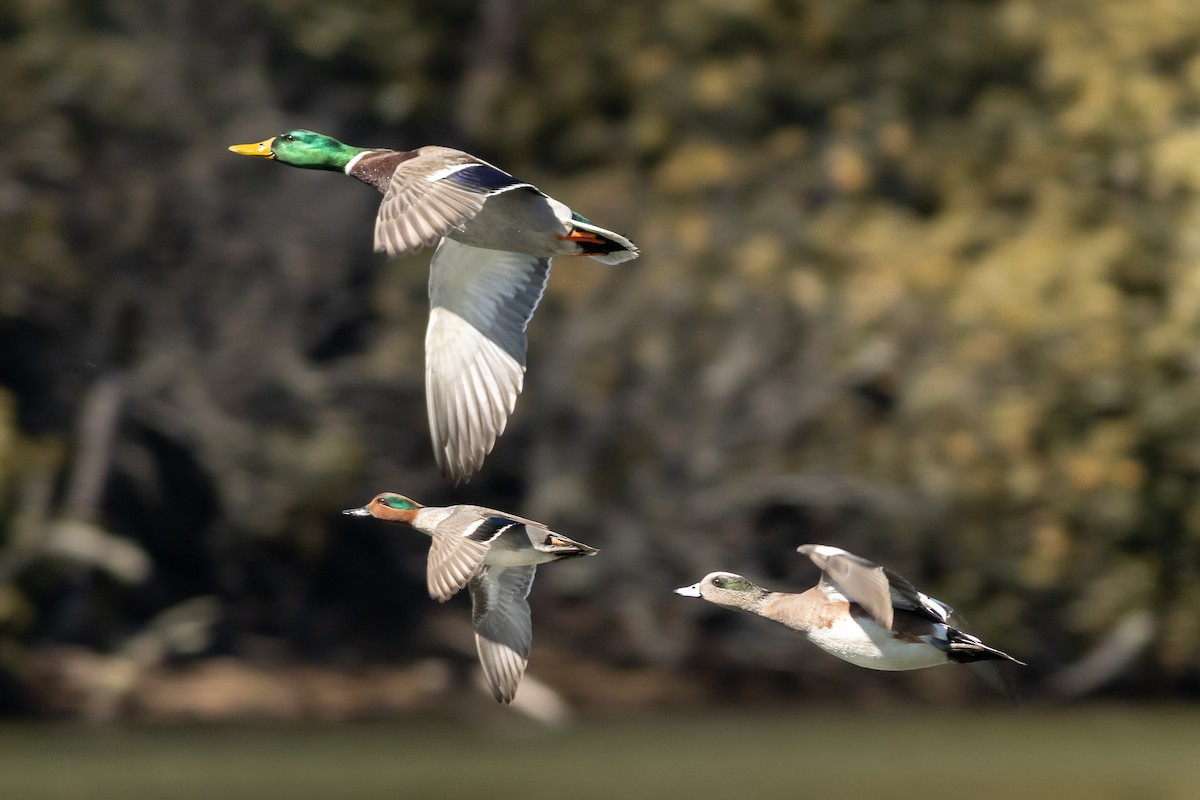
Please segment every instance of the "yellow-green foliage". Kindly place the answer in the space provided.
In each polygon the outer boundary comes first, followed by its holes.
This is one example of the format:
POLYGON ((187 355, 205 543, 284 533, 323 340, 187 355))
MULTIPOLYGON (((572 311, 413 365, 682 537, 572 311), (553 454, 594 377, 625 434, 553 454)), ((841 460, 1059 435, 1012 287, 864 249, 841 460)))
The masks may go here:
MULTIPOLYGON (((605 550, 577 571, 570 588, 594 604, 592 653, 677 662, 695 636, 665 590, 720 567, 799 587, 813 577, 794 545, 825 540, 888 564, 966 612, 982 635, 1047 675, 1099 645, 1131 610, 1149 610, 1158 624, 1153 646, 1121 674, 1195 680, 1200 646, 1200 158, 1200 6, 1187 0, 1052 2, 669 0, 657 3, 553 2, 334 3, 297 0, 151 4, 24 1, 0 13, 12 40, 0 53, 0 234, 6 242, 0 333, 36 356, 11 385, 14 414, 75 453, 83 398, 101 377, 120 374, 124 391, 108 489, 95 510, 107 528, 161 553, 160 580, 181 578, 164 542, 192 542, 204 567, 180 584, 220 594, 263 567, 229 542, 274 537, 293 557, 265 611, 233 636, 285 628, 286 607, 338 546, 335 512, 391 488, 429 502, 485 502, 528 513, 605 550), (562 259, 533 325, 526 390, 508 431, 469 490, 453 491, 433 474, 420 387, 427 255, 390 265, 369 254, 374 195, 351 182, 230 159, 223 147, 303 125, 360 145, 453 144, 478 153, 636 241, 645 255, 618 268, 562 259), (188 523, 168 532, 175 502, 188 523), (602 601, 617 584, 623 601, 602 601)), ((20 479, 7 426, 0 453, 5 488, 20 479)), ((134 600, 108 597, 121 614, 149 613, 134 600)))

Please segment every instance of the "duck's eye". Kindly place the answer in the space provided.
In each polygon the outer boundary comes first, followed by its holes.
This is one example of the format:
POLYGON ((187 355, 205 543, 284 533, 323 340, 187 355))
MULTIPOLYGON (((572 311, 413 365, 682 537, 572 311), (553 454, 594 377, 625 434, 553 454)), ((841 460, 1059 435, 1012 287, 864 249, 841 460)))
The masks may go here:
POLYGON ((719 588, 724 588, 725 582, 723 578, 714 578, 712 581, 713 586, 719 588))
POLYGON ((280 137, 283 141, 288 142, 296 141, 294 135, 289 133, 285 133, 280 137))

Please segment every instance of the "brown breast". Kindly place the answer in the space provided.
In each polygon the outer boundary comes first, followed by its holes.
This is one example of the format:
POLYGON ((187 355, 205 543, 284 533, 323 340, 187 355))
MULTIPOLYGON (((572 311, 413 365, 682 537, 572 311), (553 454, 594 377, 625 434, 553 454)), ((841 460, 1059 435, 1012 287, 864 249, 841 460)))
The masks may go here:
POLYGON ((762 615, 796 630, 805 631, 830 628, 838 618, 845 615, 850 608, 850 604, 844 601, 831 601, 815 586, 803 593, 795 594, 776 593, 763 606, 762 615))
POLYGON ((370 150, 362 155, 354 164, 348 174, 376 188, 382 193, 386 193, 393 175, 400 164, 417 156, 417 151, 398 151, 386 149, 370 150))

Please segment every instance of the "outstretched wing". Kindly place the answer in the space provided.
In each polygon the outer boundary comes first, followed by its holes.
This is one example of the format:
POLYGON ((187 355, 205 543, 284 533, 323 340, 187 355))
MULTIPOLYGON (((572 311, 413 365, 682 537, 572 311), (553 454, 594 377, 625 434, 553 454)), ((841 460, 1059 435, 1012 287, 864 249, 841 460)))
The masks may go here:
POLYGON ((454 512, 430 531, 432 541, 427 564, 427 584, 430 596, 444 603, 464 587, 481 569, 493 541, 507 530, 525 523, 493 513, 488 509, 475 506, 457 506, 454 512))
POLYGON ((949 605, 918 590, 908 581, 901 576, 886 568, 882 568, 890 584, 893 607, 912 611, 926 617, 932 621, 946 623, 954 612, 949 605))
POLYGON ((529 565, 514 567, 487 566, 469 583, 473 606, 473 623, 478 654, 486 678, 497 700, 506 704, 512 702, 526 667, 531 647, 532 637, 531 614, 527 599, 537 567, 529 565))
POLYGON ((893 607, 890 581, 883 568, 868 560, 834 547, 812 544, 799 546, 798 551, 808 556, 822 572, 821 582, 831 587, 851 602, 857 603, 878 623, 887 630, 891 630, 893 619, 893 607))
POLYGON ((517 180, 507 173, 467 153, 449 148, 430 146, 417 149, 415 156, 399 163, 386 190, 377 215, 374 241, 375 251, 385 251, 391 256, 401 256, 434 244, 453 230, 461 227, 479 213, 488 197, 509 190, 530 185, 517 180))
POLYGON ((551 265, 549 258, 474 247, 445 238, 435 253, 431 265, 429 290, 432 307, 426 338, 426 383, 427 407, 436 458, 441 471, 458 482, 469 478, 480 466, 502 432, 523 386, 526 345, 525 329, 544 292, 551 265))

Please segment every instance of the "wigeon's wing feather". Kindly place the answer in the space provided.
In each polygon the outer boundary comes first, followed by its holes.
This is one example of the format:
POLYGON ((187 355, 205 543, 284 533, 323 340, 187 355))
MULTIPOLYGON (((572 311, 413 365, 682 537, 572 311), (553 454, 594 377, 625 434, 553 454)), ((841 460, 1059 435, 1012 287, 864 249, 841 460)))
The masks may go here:
POLYGON ((886 630, 891 630, 893 621, 893 610, 891 585, 883 568, 868 560, 847 552, 818 545, 804 545, 798 550, 810 558, 822 572, 821 582, 850 601, 859 605, 880 625, 886 630))
POLYGON ((550 269, 550 258, 473 247, 445 238, 435 253, 431 265, 429 290, 432 307, 426 338, 426 384, 427 406, 436 459, 442 472, 457 481, 468 479, 480 466, 504 428, 523 386, 526 345, 525 329, 544 292, 550 269))
POLYGON ((527 664, 532 642, 531 614, 527 599, 537 567, 530 565, 514 567, 485 566, 469 584, 473 605, 473 624, 478 653, 485 676, 497 700, 504 703, 512 702, 527 664))
POLYGON ((949 605, 918 590, 908 580, 886 568, 882 568, 890 584, 892 605, 896 608, 913 611, 933 621, 947 623, 954 611, 949 605))
POLYGON ((467 153, 449 148, 430 146, 417 149, 415 156, 400 163, 393 174, 378 211, 374 241, 375 251, 385 251, 391 256, 401 256, 434 244, 455 229, 460 228, 479 213, 488 197, 501 192, 528 185, 517 180, 507 173, 467 153))

